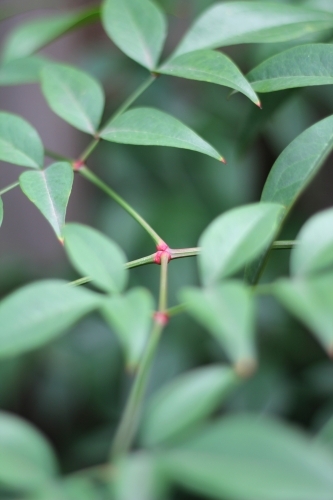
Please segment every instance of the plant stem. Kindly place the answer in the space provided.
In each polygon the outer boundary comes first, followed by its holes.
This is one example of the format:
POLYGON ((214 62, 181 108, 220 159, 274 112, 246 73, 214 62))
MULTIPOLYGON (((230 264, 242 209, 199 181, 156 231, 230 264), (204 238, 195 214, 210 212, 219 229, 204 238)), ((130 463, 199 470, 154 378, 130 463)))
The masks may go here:
POLYGON ((291 249, 298 245, 300 243, 296 240, 288 240, 282 241, 275 241, 272 246, 273 251, 274 250, 285 249, 291 249))
POLYGON ((91 154, 95 149, 99 143, 100 142, 100 138, 96 138, 90 143, 80 156, 80 161, 84 162, 91 154))
POLYGON ((19 182, 18 181, 14 183, 13 183, 6 187, 1 190, 0 191, 0 196, 13 189, 18 186, 19 186, 19 182))
POLYGON ((82 167, 79 171, 84 177, 98 187, 107 194, 113 199, 142 226, 151 237, 154 241, 157 245, 158 244, 163 241, 162 239, 146 221, 120 196, 108 186, 92 172, 86 167, 82 167))
POLYGON ((45 155, 49 158, 55 159, 56 160, 63 161, 71 163, 72 161, 72 159, 64 156, 50 150, 46 149, 45 150, 45 155))
POLYGON ((201 252, 201 248, 197 247, 192 248, 172 249, 171 250, 172 259, 182 258, 187 257, 196 256, 201 252))
POLYGON ((124 101, 124 102, 116 111, 110 118, 107 123, 103 128, 104 128, 110 123, 126 111, 144 92, 156 79, 158 75, 151 75, 124 101))
POLYGON ((180 304, 178 305, 177 305, 167 309, 166 313, 167 313, 169 317, 172 317, 185 312, 186 311, 186 307, 185 304, 180 304))
POLYGON ((142 258, 131 261, 125 264, 125 268, 129 269, 132 268, 138 267, 143 265, 150 264, 154 263, 155 253, 148 256, 142 257, 142 258))
MULTIPOLYGON (((142 402, 144 397, 147 385, 149 373, 151 368, 154 356, 164 326, 160 321, 155 321, 152 331, 145 350, 141 359, 137 373, 131 389, 129 397, 112 446, 110 459, 116 461, 128 451, 134 437, 137 427, 139 419, 142 402)), ((168 256, 164 255, 161 259, 160 293, 159 300, 159 312, 162 313, 166 311, 167 303, 167 278, 168 256)))
POLYGON ((70 286, 77 287, 75 286, 80 286, 84 284, 88 283, 92 281, 92 278, 88 277, 83 277, 81 278, 76 280, 68 283, 67 285, 70 286))

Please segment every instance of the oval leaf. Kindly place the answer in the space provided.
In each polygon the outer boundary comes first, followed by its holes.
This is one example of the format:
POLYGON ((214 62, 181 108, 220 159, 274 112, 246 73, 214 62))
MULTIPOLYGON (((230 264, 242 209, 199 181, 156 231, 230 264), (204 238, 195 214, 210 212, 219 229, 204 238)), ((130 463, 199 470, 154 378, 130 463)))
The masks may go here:
POLYGON ((0 67, 0 85, 3 86, 25 84, 38 82, 40 78, 40 73, 43 66, 50 63, 47 59, 37 56, 32 56, 13 60, 3 64, 0 67))
POLYGON ((160 463, 170 479, 205 496, 219 499, 242 500, 289 500, 293 499, 312 500, 328 500, 332 497, 333 479, 333 458, 327 449, 318 443, 312 441, 307 436, 288 426, 263 417, 237 416, 223 419, 201 431, 196 436, 176 449, 160 453, 160 463))
POLYGON ((155 500, 165 498, 163 480, 159 472, 154 455, 150 455, 146 452, 141 451, 136 453, 127 454, 124 458, 117 462, 117 474, 114 476, 112 484, 110 484, 112 492, 114 492, 114 500, 155 500))
POLYGON ((26 195, 37 207, 42 213, 51 225, 59 239, 62 240, 62 229, 65 222, 65 218, 67 206, 73 183, 73 171, 71 165, 65 162, 56 163, 41 171, 35 172, 25 172, 20 177, 20 186, 22 190, 26 195))
POLYGON ((33 491, 39 489, 50 479, 55 477, 57 473, 57 463, 52 449, 44 437, 29 423, 18 417, 2 411, 0 411, 0 483, 2 487, 16 491, 33 491))
POLYGON ((234 387, 238 385, 238 378, 232 369, 216 365, 191 371, 179 377, 159 390, 149 403, 143 419, 142 440, 145 446, 152 446, 167 442, 177 442, 182 439, 219 406, 234 387))
POLYGON ((302 228, 297 238, 299 244, 292 250, 290 262, 291 272, 294 275, 307 275, 326 270, 328 267, 333 265, 333 208, 321 212, 310 218, 302 228))
POLYGON ((116 296, 109 299, 105 304, 102 311, 105 318, 118 336, 121 343, 125 351, 127 366, 129 371, 135 370, 142 355, 151 330, 152 320, 154 309, 154 301, 150 293, 146 290, 142 288, 131 289, 125 296, 116 296))
POLYGON ((97 287, 107 292, 121 292, 126 285, 128 277, 128 271, 125 269, 126 257, 120 247, 110 239, 98 231, 88 226, 80 224, 67 224, 64 228, 65 249, 72 264, 79 273, 89 276, 97 287))
POLYGON ((313 332, 331 357, 333 354, 333 274, 313 278, 293 280, 281 280, 273 284, 273 292, 276 297, 286 309, 313 332))
POLYGON ((276 230, 279 219, 283 211, 283 207, 277 204, 265 203, 256 203, 249 205, 240 207, 230 210, 216 218, 206 229, 200 238, 199 243, 201 250, 199 257, 199 266, 201 273, 201 278, 204 284, 208 285, 213 283, 224 277, 229 276, 240 270, 243 266, 256 256, 269 242, 276 230))
POLYGON ((226 282, 215 287, 211 287, 203 290, 194 288, 186 288, 182 290, 180 296, 181 300, 185 302, 185 306, 190 315, 212 334, 226 351, 227 355, 235 364, 238 373, 245 376, 253 371, 255 367, 256 352, 254 342, 254 300, 249 289, 240 282, 226 282))
POLYGON ((268 59, 252 70, 247 76, 253 87, 257 92, 271 92, 290 88, 320 85, 333 84, 333 56, 330 44, 308 44, 300 46, 294 47, 278 54, 268 59))
POLYGON ((172 59, 158 69, 159 73, 171 75, 195 80, 204 81, 221 85, 237 90, 245 95, 258 106, 260 106, 260 102, 252 87, 232 60, 222 53, 209 50, 201 50, 182 55, 172 59))
POLYGON ((102 88, 98 82, 85 72, 69 66, 52 64, 44 68, 41 73, 42 91, 49 105, 53 111, 63 119, 78 129, 88 133, 94 135, 99 125, 104 107, 104 93, 102 88))
POLYGON ((155 68, 163 48, 166 35, 166 22, 163 14, 156 4, 149 0, 123 0, 120 2, 117 0, 106 0, 103 5, 102 14, 102 19, 104 27, 107 33, 116 45, 128 56, 143 66, 151 70, 155 68))
POLYGON ((224 161, 220 154, 216 150, 189 128, 175 118, 161 111, 151 108, 138 108, 126 112, 121 115, 107 124, 100 134, 103 139, 113 142, 128 144, 166 146, 194 150, 213 157, 220 161, 224 161))
POLYGON ((0 160, 22 166, 34 168, 42 168, 44 160, 44 152, 43 145, 39 136, 35 129, 26 121, 20 117, 6 112, 0 112, 0 160))
POLYGON ((0 322, 1 326, 0 337, 0 357, 17 355, 44 345, 70 327, 85 315, 102 305, 104 298, 97 294, 85 289, 69 287, 65 281, 59 280, 50 280, 30 284, 16 291, 4 299, 0 304, 0 322))
POLYGON ((209 49, 236 44, 251 43, 281 42, 294 39, 311 32, 331 28, 333 24, 333 16, 327 13, 301 7, 278 3, 251 1, 237 1, 233 2, 221 2, 210 7, 198 18, 185 36, 176 50, 174 56, 202 49, 209 49))
POLYGON ((3 54, 3 60, 8 61, 21 58, 32 54, 70 30, 78 26, 94 20, 98 18, 98 9, 90 9, 80 13, 70 14, 52 15, 52 17, 29 21, 19 25, 9 36, 5 44, 3 54))

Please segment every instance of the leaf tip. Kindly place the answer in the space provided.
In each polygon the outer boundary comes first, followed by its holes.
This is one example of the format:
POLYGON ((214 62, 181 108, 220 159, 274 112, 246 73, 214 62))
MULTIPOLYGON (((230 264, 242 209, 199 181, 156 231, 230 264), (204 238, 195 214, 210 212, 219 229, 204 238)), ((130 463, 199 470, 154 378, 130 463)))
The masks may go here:
POLYGON ((227 164, 227 161, 225 160, 226 159, 221 156, 219 161, 223 163, 223 164, 227 164))
POLYGON ((255 105, 259 107, 259 109, 262 109, 262 105, 260 100, 259 100, 255 102, 255 105))
POLYGON ((242 378, 248 378, 252 376, 256 370, 257 368, 257 362, 253 359, 248 359, 244 358, 237 361, 234 366, 234 369, 237 375, 242 378))
POLYGON ((60 236, 58 236, 58 241, 62 244, 60 245, 64 246, 64 237, 60 236))

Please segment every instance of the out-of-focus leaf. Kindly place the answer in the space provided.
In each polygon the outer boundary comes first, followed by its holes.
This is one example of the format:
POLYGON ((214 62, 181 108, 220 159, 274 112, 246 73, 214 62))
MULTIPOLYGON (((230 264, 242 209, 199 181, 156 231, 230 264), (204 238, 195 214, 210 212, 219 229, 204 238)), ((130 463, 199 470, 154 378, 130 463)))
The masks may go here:
POLYGON ((185 303, 187 311, 205 328, 213 335, 225 350, 228 356, 235 364, 237 371, 243 375, 253 371, 256 357, 254 341, 254 306, 252 294, 248 288, 240 282, 230 281, 214 287, 210 287, 206 289, 186 288, 181 291, 180 297, 185 303))
POLYGON ((44 95, 49 105, 53 111, 63 119, 78 129, 93 135, 95 134, 99 125, 104 107, 104 92, 98 81, 86 73, 73 67, 62 65, 57 65, 53 64, 44 68, 41 73, 42 89, 44 95))
POLYGON ((22 24, 10 34, 5 43, 3 51, 3 60, 8 61, 28 56, 39 50, 70 30, 77 27, 98 19, 99 15, 99 9, 94 8, 77 13, 54 15, 36 20, 28 21, 22 24))
POLYGON ((126 258, 120 247, 110 239, 98 231, 90 227, 80 224, 67 224, 64 229, 65 249, 72 264, 78 272, 85 276, 89 276, 93 281, 96 286, 107 292, 121 292, 126 285, 128 277, 128 272, 125 268, 126 258))
POLYGON ((309 8, 318 9, 329 12, 333 13, 333 5, 331 1, 332 0, 303 0, 302 5, 309 8))
POLYGON ((57 462, 55 456, 51 447, 44 437, 29 423, 18 417, 2 411, 0 413, 0 485, 14 491, 25 491, 30 492, 39 489, 49 480, 55 477, 57 473, 57 462))
POLYGON ((24 172, 20 177, 20 186, 22 190, 26 195, 37 207, 42 213, 51 225, 59 239, 62 240, 62 231, 65 220, 67 206, 73 183, 73 170, 70 164, 65 162, 61 162, 50 165, 47 169, 36 172, 24 172))
POLYGON ((290 261, 291 273, 294 275, 307 275, 322 271, 333 265, 333 208, 321 212, 310 218, 303 227, 297 237, 298 245, 292 251, 290 261))
POLYGON ((206 497, 235 500, 289 500, 293 499, 312 500, 329 500, 332 492, 333 484, 333 458, 327 449, 296 430, 285 425, 269 419, 247 416, 237 416, 223 419, 198 432, 196 436, 172 450, 160 452, 159 461, 168 477, 179 484, 206 497))
POLYGON ((69 287, 66 281, 58 280, 47 280, 30 284, 16 291, 0 302, 0 322, 1 326, 0 337, 0 356, 4 357, 20 354, 43 345, 62 333, 85 315, 101 306, 104 300, 102 296, 86 289, 69 287))
POLYGON ((273 286, 273 292, 276 297, 287 310, 312 331, 329 354, 333 357, 333 273, 313 278, 289 280, 285 279, 277 281, 273 286))
POLYGON ((33 83, 38 82, 40 77, 40 72, 44 65, 51 63, 48 60, 39 56, 30 56, 3 63, 0 67, 0 85, 3 86, 33 83))
POLYGON ((313 32, 333 27, 333 16, 327 13, 297 6, 281 3, 250 1, 237 1, 233 2, 220 2, 210 7, 199 16, 182 40, 176 50, 174 56, 201 49, 214 48, 235 44, 254 43, 281 42, 294 39, 313 32))
POLYGON ((166 23, 163 13, 155 3, 149 0, 123 0, 120 2, 117 0, 106 0, 103 5, 102 16, 103 24, 107 33, 116 45, 128 56, 137 62, 150 70, 154 69, 157 63, 164 45, 167 30, 166 23))
POLYGON ((313 86, 320 85, 333 84, 333 57, 331 44, 305 44, 305 45, 293 47, 268 59, 252 70, 246 75, 253 88, 258 92, 271 92, 289 88, 313 86))
POLYGON ((258 97, 249 83, 235 64, 230 58, 220 52, 209 50, 198 50, 169 60, 158 69, 159 73, 218 84, 237 90, 245 95, 258 106, 260 106, 260 102, 258 97))
MULTIPOLYGON (((272 168, 265 183, 261 198, 261 202, 272 202, 279 203, 285 207, 285 213, 280 222, 280 228, 288 212, 297 199, 307 186, 323 164, 333 147, 333 116, 329 116, 310 127, 303 132, 286 147, 277 159, 272 168)), ((246 277, 249 282, 254 283, 258 278, 264 261, 271 245, 269 244, 257 261, 247 267, 246 272, 246 277)))
POLYGON ((284 208, 277 204, 269 203, 256 203, 249 205, 235 208, 220 215, 206 228, 199 240, 201 251, 199 258, 199 265, 202 282, 206 285, 219 281, 223 277, 229 276, 240 270, 243 266, 254 258, 267 244, 275 233, 278 223, 284 208))
POLYGON ((0 115, 0 160, 22 166, 33 168, 42 168, 44 159, 44 151, 42 142, 36 130, 26 121, 20 117, 11 113, 1 112, 0 115))
POLYGON ((316 440, 322 443, 328 447, 333 453, 333 417, 331 417, 320 430, 316 436, 316 440))
POLYGON ((147 446, 152 446, 167 442, 177 442, 181 440, 221 404, 228 394, 238 384, 238 378, 233 370, 226 367, 216 365, 198 369, 180 376, 159 390, 149 403, 144 416, 141 436, 143 443, 147 446))
POLYGON ((125 296, 115 296, 109 299, 103 308, 103 315, 118 336, 121 343, 125 351, 127 366, 130 371, 136 368, 144 350, 151 329, 154 306, 154 301, 151 295, 146 289, 140 288, 131 289, 125 296))
POLYGON ((105 128, 101 131, 100 136, 104 139, 113 142, 128 144, 166 146, 194 150, 210 156, 220 161, 224 161, 222 157, 214 148, 176 118, 156 109, 150 108, 138 108, 128 111, 108 123, 105 128))

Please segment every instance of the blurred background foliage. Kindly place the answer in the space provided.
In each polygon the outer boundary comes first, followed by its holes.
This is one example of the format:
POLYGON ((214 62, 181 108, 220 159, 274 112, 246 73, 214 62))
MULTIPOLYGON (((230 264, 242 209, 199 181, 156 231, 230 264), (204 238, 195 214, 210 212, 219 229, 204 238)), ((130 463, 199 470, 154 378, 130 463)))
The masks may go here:
MULTIPOLYGON (((240 93, 229 98, 228 89, 215 85, 163 76, 141 96, 137 104, 154 106, 176 116, 203 136, 227 158, 226 167, 208 157, 187 150, 102 143, 87 164, 137 209, 172 247, 194 247, 202 231, 214 217, 230 208, 258 200, 270 167, 286 145, 307 127, 333 112, 333 94, 330 86, 262 94, 263 111, 257 108, 240 93)), ((57 450, 65 473, 104 462, 131 380, 130 375, 125 373, 123 355, 118 341, 99 316, 90 316, 60 339, 28 355, 0 362, 0 408, 16 413, 33 422, 50 438, 57 450)), ((333 366, 310 333, 288 316, 272 298, 260 298, 258 302, 258 344, 260 364, 257 373, 228 398, 219 413, 252 411, 275 414, 312 430, 323 425, 333 411, 333 366)), ((4 296, 26 282, 46 277, 76 278, 51 230, 35 207, 30 207, 20 192, 5 194, 5 217, 0 240, 0 294, 4 296)), ((48 57, 72 63, 91 73, 102 82, 107 96, 106 117, 145 79, 147 72, 120 52, 105 35, 100 24, 96 23, 69 34, 41 52, 48 57)), ((154 366, 147 398, 168 380, 193 367, 225 360, 223 352, 214 340, 186 315, 173 318, 164 334, 154 366)), ((120 207, 80 179, 76 179, 67 220, 88 223, 104 232, 120 244, 130 260, 153 252, 149 238, 120 207)), ((0 88, 0 108, 19 114, 29 120, 40 133, 46 146, 66 155, 74 156, 80 153, 89 139, 53 115, 46 107, 37 85, 0 88)), ((332 205, 333 173, 330 159, 297 203, 283 231, 281 239, 294 238, 303 222, 316 211, 332 205)), ((158 0, 168 16, 170 31, 165 54, 170 53, 193 18, 214 0, 158 0)), ((2 40, 25 19, 48 13, 54 2, 43 0, 1 0, 1 18, 16 13, 0 23, 2 40)), ((286 48, 287 44, 273 44, 262 46, 253 44, 225 48, 226 52, 245 73, 265 58, 286 48)), ((175 305, 180 287, 198 283, 195 258, 176 260, 170 267, 169 305, 175 305)), ((143 285, 157 295, 159 269, 154 265, 131 270, 131 285, 143 285)), ((289 250, 274 252, 263 277, 263 282, 288 273, 289 250)), ((18 168, 1 163, 0 186, 16 180, 18 168)), ((91 2, 73 2, 57 1, 57 11, 91 5, 91 2)), ((331 1, 315 0, 304 2, 294 0, 286 3, 305 3, 332 10, 331 1)), ((333 33, 326 31, 321 40, 333 40, 333 33)), ((301 43, 297 40, 287 45, 301 43)))

